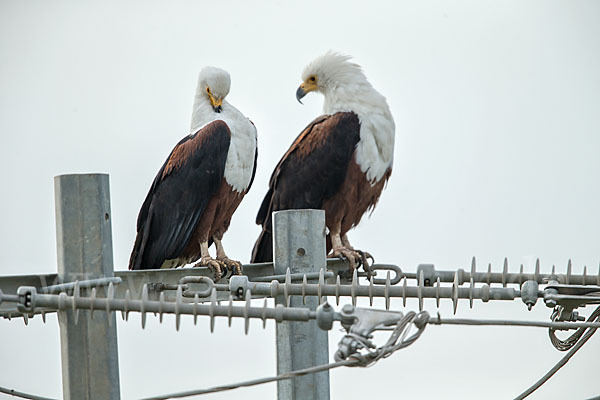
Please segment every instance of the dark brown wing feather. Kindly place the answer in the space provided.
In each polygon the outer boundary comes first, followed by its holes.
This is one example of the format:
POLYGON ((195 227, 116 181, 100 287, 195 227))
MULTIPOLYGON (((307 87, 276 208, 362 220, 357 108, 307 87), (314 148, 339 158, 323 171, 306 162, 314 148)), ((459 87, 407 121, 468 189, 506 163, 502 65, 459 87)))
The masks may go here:
POLYGON ((304 129, 281 159, 271 177, 268 191, 257 214, 256 223, 262 225, 263 229, 253 249, 252 262, 272 261, 271 215, 273 211, 308 208, 321 209, 324 201, 336 193, 344 181, 356 145, 360 138, 360 123, 357 115, 351 112, 340 112, 335 114, 322 116, 316 119, 304 129))
POLYGON ((222 182, 231 137, 231 133, 225 122, 218 120, 205 126, 196 133, 181 140, 175 147, 159 171, 140 210, 137 222, 137 234, 129 265, 129 269, 147 269, 160 268, 164 261, 179 257, 187 245, 197 225, 210 198, 215 194, 222 182))

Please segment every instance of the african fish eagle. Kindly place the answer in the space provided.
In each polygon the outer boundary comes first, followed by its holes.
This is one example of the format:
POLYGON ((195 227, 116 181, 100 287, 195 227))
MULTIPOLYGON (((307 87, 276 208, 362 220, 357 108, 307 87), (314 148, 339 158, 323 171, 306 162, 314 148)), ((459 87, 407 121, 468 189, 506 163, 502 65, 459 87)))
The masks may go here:
POLYGON ((137 234, 129 265, 132 270, 177 267, 199 260, 195 266, 205 266, 213 270, 216 280, 220 279, 225 269, 229 268, 241 275, 241 263, 227 258, 221 240, 229 225, 233 214, 251 186, 255 175, 257 154, 257 140, 255 126, 243 114, 225 100, 230 90, 230 75, 224 70, 213 67, 205 67, 200 71, 193 109, 191 132, 176 145, 159 171, 140 210, 137 222, 137 234), (214 242, 216 246, 216 259, 210 256, 208 248, 214 242))
POLYGON ((385 98, 373 88, 366 78, 360 66, 350 61, 350 57, 330 51, 316 59, 307 66, 302 75, 303 82, 295 94, 299 102, 308 92, 316 91, 324 95, 323 114, 310 123, 295 140, 279 162, 271 177, 268 191, 258 212, 256 223, 262 225, 262 230, 252 252, 252 262, 272 261, 272 240, 271 213, 279 210, 309 208, 325 210, 329 235, 328 252, 331 248, 330 257, 340 257, 348 259, 351 269, 367 263, 367 257, 372 258, 370 254, 354 249, 349 243, 347 232, 359 223, 364 213, 374 208, 387 181, 391 174, 393 159, 395 124, 385 98))

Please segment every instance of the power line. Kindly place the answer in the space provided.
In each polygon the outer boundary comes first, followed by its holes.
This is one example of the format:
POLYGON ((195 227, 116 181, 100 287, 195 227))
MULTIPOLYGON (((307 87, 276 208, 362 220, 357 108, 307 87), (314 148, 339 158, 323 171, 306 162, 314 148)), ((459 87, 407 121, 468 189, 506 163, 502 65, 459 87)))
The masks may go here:
MULTIPOLYGON (((405 337, 411 322, 415 322, 416 314, 412 312, 406 315, 395 327, 381 327, 376 330, 388 330, 393 331, 387 343, 374 351, 370 351, 365 354, 354 353, 346 359, 338 359, 336 354, 336 362, 294 371, 276 376, 256 379, 205 389, 201 389, 156 396, 143 399, 144 400, 160 400, 172 398, 180 398, 226 391, 244 387, 248 387, 302 376, 344 366, 353 367, 359 366, 364 367, 371 365, 380 359, 387 357, 397 350, 413 343, 421 335, 423 328, 406 340, 400 337, 405 337), (399 337, 401 341, 396 343, 399 337)), ((588 330, 572 348, 570 352, 545 375, 516 399, 520 400, 528 396, 540 387, 563 366, 567 363, 570 358, 578 351, 593 334, 600 325, 591 318, 586 322, 550 322, 507 320, 481 320, 458 318, 442 318, 438 313, 437 317, 427 317, 427 324, 444 325, 493 326, 514 326, 558 328, 575 327, 588 330)), ((56 400, 50 398, 38 396, 0 387, 0 392, 22 398, 36 400, 56 400)), ((599 322, 600 306, 592 314, 599 322)), ((599 396, 587 400, 600 400, 599 396)), ((356 335, 348 334, 353 339, 357 339, 356 335)), ((363 343, 365 349, 369 347, 368 343, 363 343)))
POLYGON ((56 399, 39 396, 25 393, 11 389, 9 389, 4 387, 0 387, 0 393, 4 393, 12 396, 26 399, 35 400, 56 400, 56 399))
MULTIPOLYGON (((367 350, 363 355, 357 351, 347 356, 338 351, 336 354, 336 362, 318 366, 311 367, 271 377, 250 380, 242 382, 205 389, 194 390, 151 397, 142 400, 164 400, 174 398, 179 398, 225 391, 293 378, 305 375, 319 372, 343 366, 354 367, 367 367, 373 364, 382 358, 386 358, 398 350, 407 347, 416 341, 420 336, 426 327, 429 316, 428 312, 422 312, 418 314, 414 312, 409 312, 399 321, 385 344, 371 351, 367 349, 375 346, 363 338, 359 338, 361 343, 361 348, 367 350), (409 330, 413 323, 419 329, 413 335, 407 337, 409 330)), ((356 340, 358 335, 349 332, 350 340, 356 340)))
MULTIPOLYGON (((569 360, 589 339, 596 331, 597 328, 589 328, 589 330, 585 333, 577 343, 573 345, 570 351, 553 367, 541 378, 533 385, 525 391, 515 398, 515 400, 522 400, 528 396, 544 384, 548 380, 561 368, 566 364, 569 360)), ((592 315, 596 315, 596 320, 600 319, 597 314, 600 309, 599 306, 592 315)))
POLYGON ((232 384, 219 386, 207 389, 194 390, 163 395, 145 398, 141 400, 162 400, 174 398, 180 398, 198 395, 214 393, 224 391, 231 390, 243 387, 248 387, 266 383, 288 379, 313 373, 315 373, 343 366, 354 366, 354 364, 359 364, 359 361, 355 359, 351 359, 324 365, 317 366, 282 374, 276 376, 245 381, 232 384))

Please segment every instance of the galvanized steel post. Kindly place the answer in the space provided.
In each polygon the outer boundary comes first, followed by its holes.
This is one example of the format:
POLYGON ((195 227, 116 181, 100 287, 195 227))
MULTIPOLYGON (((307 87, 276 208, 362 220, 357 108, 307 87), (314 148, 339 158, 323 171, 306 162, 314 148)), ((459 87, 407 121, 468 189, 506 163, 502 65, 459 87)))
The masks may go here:
MULTIPOLYGON (((318 272, 326 267, 325 226, 325 214, 323 210, 285 210, 273 214, 274 266, 274 274, 285 274, 288 268, 294 273, 318 272)), ((277 323, 276 331, 277 339, 277 373, 279 374, 328 363, 328 333, 318 328, 316 321, 302 322, 288 322, 277 323)), ((329 372, 325 371, 278 382, 278 400, 329 399, 329 372)), ((308 307, 315 311, 319 301, 316 297, 307 297, 305 306, 298 295, 290 298, 290 307, 308 307)), ((275 300, 278 304, 283 303, 284 299, 280 296, 275 300)))
MULTIPOLYGON (((111 219, 109 191, 109 177, 105 174, 83 174, 81 175, 63 175, 55 177, 55 200, 58 265, 58 275, 62 282, 114 276, 111 228, 111 219)), ((80 311, 77 319, 74 310, 59 311, 63 386, 63 399, 105 399, 116 400, 120 399, 116 325, 115 314, 109 315, 97 311, 90 320, 88 311, 80 311)))

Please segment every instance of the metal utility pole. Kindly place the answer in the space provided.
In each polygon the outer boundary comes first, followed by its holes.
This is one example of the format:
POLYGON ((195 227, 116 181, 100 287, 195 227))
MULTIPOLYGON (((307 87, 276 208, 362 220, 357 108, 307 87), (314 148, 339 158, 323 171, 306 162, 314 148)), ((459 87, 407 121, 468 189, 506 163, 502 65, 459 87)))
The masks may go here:
MULTIPOLYGON (((55 177, 56 229, 57 234, 58 276, 64 282, 114 276, 111 228, 111 218, 109 188, 109 177, 105 174, 83 174, 81 175, 63 175, 55 177)), ((116 400, 120 399, 116 322, 115 315, 99 312, 94 313, 93 319, 89 319, 89 311, 80 311, 78 316, 74 310, 64 310, 59 312, 63 387, 63 398, 69 400, 80 400, 103 399, 116 400)))
MULTIPOLYGON (((274 274, 285 274, 288 268, 294 273, 303 273, 318 272, 326 267, 325 226, 325 212, 321 210, 285 210, 273 214, 274 266, 274 274)), ((328 334, 317 326, 316 321, 302 322, 288 322, 277 323, 276 331, 277 341, 277 373, 279 374, 328 363, 328 334)), ((292 400, 311 399, 326 400, 330 399, 329 372, 325 371, 278 382, 278 400, 292 400)), ((290 297, 290 307, 307 307, 314 311, 320 302, 316 297, 306 298, 306 305, 302 305, 302 298, 298 296, 290 297)), ((279 295, 275 302, 282 305, 285 300, 279 295)))

